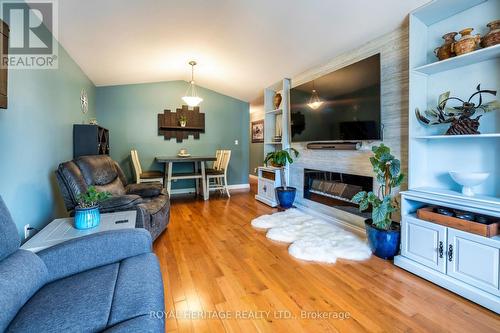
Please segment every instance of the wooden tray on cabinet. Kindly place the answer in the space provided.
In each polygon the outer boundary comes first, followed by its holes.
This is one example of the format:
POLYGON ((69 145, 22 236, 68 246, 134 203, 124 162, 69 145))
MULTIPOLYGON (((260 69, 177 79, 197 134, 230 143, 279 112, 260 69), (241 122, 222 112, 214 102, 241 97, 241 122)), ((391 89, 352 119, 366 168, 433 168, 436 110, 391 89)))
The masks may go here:
POLYGON ((479 235, 486 237, 493 237, 499 234, 500 228, 500 220, 496 220, 489 224, 484 224, 472 221, 464 220, 454 217, 444 215, 434 212, 434 207, 425 207, 417 210, 417 218, 424 220, 449 227, 471 233, 479 235))

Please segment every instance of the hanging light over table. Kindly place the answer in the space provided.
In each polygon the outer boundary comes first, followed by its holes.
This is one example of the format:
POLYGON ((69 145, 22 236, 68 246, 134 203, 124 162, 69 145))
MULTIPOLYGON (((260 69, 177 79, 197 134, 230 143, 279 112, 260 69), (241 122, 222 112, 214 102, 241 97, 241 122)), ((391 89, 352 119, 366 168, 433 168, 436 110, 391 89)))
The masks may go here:
POLYGON ((321 101, 317 92, 315 89, 314 84, 314 80, 312 83, 313 85, 312 94, 310 98, 309 102, 307 105, 312 109, 318 109, 323 103, 323 101, 321 101))
POLYGON ((197 106, 204 100, 198 96, 196 90, 194 78, 194 66, 197 64, 196 61, 190 61, 189 64, 192 68, 192 75, 190 83, 185 95, 182 99, 188 106, 193 107, 197 106))

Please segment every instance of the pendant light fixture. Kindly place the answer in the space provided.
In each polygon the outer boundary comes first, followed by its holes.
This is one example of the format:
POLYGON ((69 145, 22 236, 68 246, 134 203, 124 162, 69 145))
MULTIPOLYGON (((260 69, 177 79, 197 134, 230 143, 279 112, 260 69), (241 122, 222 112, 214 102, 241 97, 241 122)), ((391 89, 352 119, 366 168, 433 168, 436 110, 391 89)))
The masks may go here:
POLYGON ((194 66, 197 64, 196 61, 190 61, 189 64, 192 68, 192 75, 190 83, 185 95, 182 99, 188 106, 193 107, 197 106, 204 100, 198 96, 196 90, 194 78, 194 66))
POLYGON ((319 108, 323 103, 323 101, 321 101, 318 94, 316 90, 315 89, 314 82, 313 80, 312 85, 313 85, 312 94, 310 98, 309 103, 307 104, 310 108, 315 110, 319 108))

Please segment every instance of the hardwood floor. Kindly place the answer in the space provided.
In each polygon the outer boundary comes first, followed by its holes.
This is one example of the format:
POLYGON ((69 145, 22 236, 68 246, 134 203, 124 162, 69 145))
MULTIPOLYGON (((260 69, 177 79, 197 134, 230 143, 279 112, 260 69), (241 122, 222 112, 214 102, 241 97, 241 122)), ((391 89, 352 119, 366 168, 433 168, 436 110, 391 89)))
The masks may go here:
POLYGON ((269 241, 263 232, 251 228, 250 221, 255 217, 274 210, 255 201, 251 192, 234 193, 230 199, 213 196, 207 202, 190 198, 172 199, 171 220, 168 230, 154 243, 154 249, 160 259, 165 287, 167 332, 401 332, 500 332, 500 319, 496 314, 401 269, 388 262, 375 257, 363 262, 340 260, 335 264, 310 263, 294 259, 287 253, 287 245, 269 241))

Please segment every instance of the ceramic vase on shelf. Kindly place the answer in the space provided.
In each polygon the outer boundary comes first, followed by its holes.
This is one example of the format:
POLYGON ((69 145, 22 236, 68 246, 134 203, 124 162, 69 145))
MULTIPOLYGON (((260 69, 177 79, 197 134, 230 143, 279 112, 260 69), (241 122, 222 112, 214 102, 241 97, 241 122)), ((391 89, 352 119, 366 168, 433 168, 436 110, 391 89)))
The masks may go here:
POLYGON ((475 35, 472 35, 473 28, 467 28, 460 31, 461 39, 456 42, 452 43, 452 50, 457 56, 475 51, 478 47, 481 39, 479 34, 475 35))
POLYGON ((282 95, 280 93, 276 93, 274 97, 273 102, 275 109, 278 109, 280 107, 282 99, 282 95))
POLYGON ((500 20, 497 20, 490 22, 486 25, 490 30, 482 39, 481 44, 484 48, 496 45, 500 43, 500 20))
POLYGON ((444 60, 455 56, 455 54, 452 50, 452 44, 456 41, 455 36, 459 33, 455 32, 450 32, 442 36, 443 40, 444 38, 444 44, 439 47, 438 47, 434 50, 434 54, 438 57, 439 60, 444 60))

